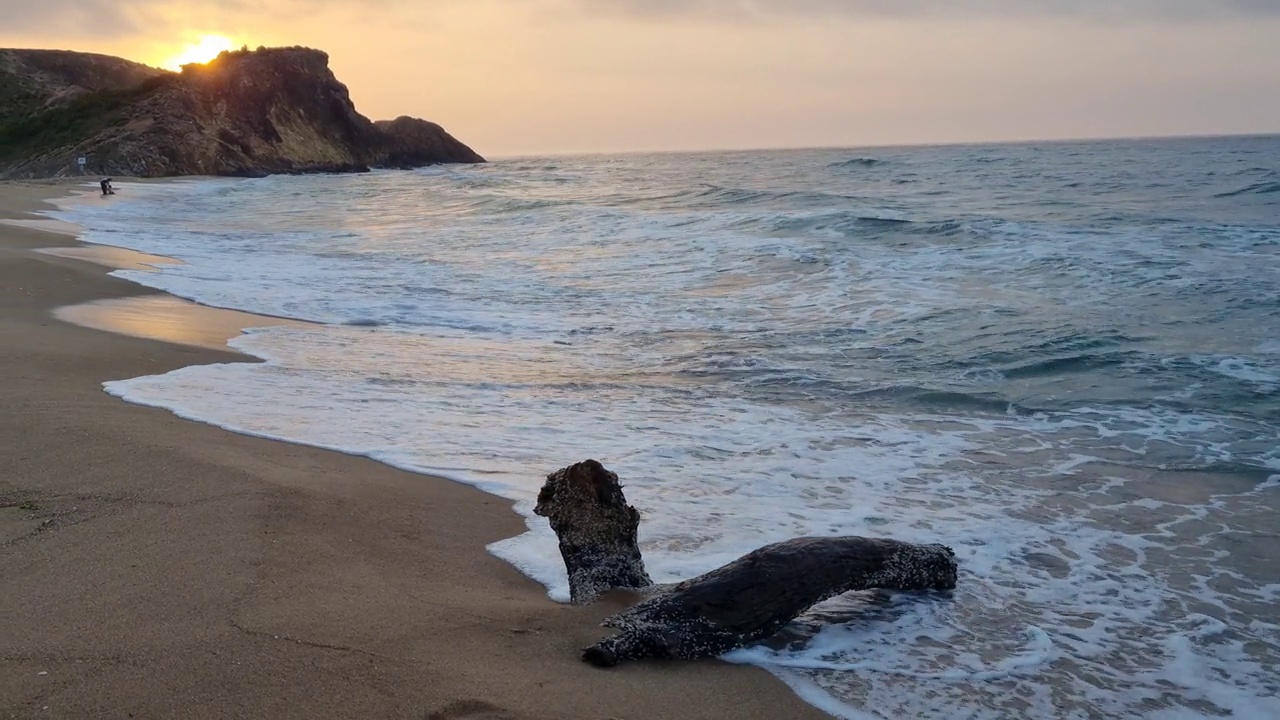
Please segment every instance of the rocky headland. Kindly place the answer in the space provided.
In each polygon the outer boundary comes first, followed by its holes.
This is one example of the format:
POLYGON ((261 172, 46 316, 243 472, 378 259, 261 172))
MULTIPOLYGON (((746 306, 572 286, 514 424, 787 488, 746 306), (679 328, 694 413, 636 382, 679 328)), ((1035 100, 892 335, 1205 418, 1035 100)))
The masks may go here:
POLYGON ((63 177, 85 173, 145 177, 192 175, 259 176, 278 173, 357 172, 376 167, 407 168, 440 163, 481 163, 485 159, 433 122, 407 117, 374 123, 356 111, 347 89, 328 68, 328 54, 308 47, 228 51, 206 64, 191 64, 176 74, 110 56, 67 51, 0 49, 0 178, 63 177))

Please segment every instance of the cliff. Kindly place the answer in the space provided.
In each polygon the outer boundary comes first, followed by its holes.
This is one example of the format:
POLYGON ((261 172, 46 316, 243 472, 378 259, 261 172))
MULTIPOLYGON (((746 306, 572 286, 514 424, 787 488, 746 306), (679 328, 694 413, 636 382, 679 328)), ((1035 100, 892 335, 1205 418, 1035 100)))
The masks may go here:
POLYGON ((330 71, 326 53, 308 48, 264 48, 223 54, 206 65, 186 65, 181 73, 170 73, 116 58, 54 51, 0 50, 0 90, 21 99, 0 116, 0 178, 78 175, 77 157, 87 158, 87 173, 149 177, 183 175, 259 175, 282 173, 361 171, 373 167, 410 167, 445 162, 484 162, 483 158, 433 123, 409 118, 375 124, 355 110, 346 87, 330 71))

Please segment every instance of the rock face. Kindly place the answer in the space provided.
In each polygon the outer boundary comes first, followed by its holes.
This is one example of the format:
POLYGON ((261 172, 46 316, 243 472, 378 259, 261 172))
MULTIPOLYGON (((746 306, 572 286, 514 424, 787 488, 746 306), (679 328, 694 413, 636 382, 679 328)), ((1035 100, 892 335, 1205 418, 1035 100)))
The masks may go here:
MULTIPOLYGON (((61 94, 47 91, 25 104, 23 116, 0 117, 0 178, 41 177, 80 174, 76 159, 85 156, 87 173, 130 176, 219 175, 257 176, 275 173, 349 172, 378 167, 412 167, 443 162, 483 162, 483 158, 434 124, 405 117, 379 127, 356 111, 346 87, 329 70, 327 53, 307 48, 261 48, 256 51, 229 52, 204 65, 187 65, 181 73, 170 73, 103 56, 94 56, 96 73, 83 72, 85 54, 67 53, 63 65, 71 68, 57 77, 64 87, 85 89, 61 94)), ((0 51, 12 69, 1 87, 30 87, 36 59, 49 64, 45 51, 0 51)), ((51 88, 59 83, 44 81, 41 86, 51 88)))

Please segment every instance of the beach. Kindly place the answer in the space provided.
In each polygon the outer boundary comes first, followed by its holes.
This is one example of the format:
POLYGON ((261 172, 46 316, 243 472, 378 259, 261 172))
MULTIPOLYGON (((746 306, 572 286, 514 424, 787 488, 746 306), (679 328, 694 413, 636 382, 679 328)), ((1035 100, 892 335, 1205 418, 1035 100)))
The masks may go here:
MULTIPOLYGON (((603 672, 579 662, 579 651, 607 632, 597 625, 614 606, 573 607, 549 601, 545 588, 486 551, 485 545, 525 531, 509 501, 445 479, 406 472, 360 457, 237 434, 113 398, 101 384, 201 364, 255 361, 218 345, 245 317, 182 308, 151 289, 106 275, 108 262, 35 250, 78 245, 72 237, 37 228, 0 225, 0 375, 5 408, 0 435, 0 615, 5 618, 0 654, 0 716, 8 718, 577 718, 826 718, 762 669, 719 662, 638 663, 603 672), (135 331, 106 332, 57 320, 56 308, 143 296, 143 301, 101 307, 95 324, 125 314, 135 331), (181 330, 183 344, 161 341, 181 330)), ((0 218, 28 218, 44 198, 69 193, 71 185, 0 184, 0 218)), ((556 468, 529 467, 531 477, 556 468)))
POLYGON ((3 616, 1 716, 66 716, 308 716, 649 717, 1046 718, 1279 717, 1280 628, 1274 519, 1280 500, 1280 365, 1277 204, 1276 136, 1235 138, 498 159, 485 165, 356 174, 120 181, 115 197, 63 183, 3 185, 10 217, 56 194, 57 208, 1 227, 5 420, 3 616), (710 571, 768 543, 804 536, 870 536, 952 547, 960 568, 955 590, 937 593, 847 593, 811 608, 770 639, 705 663, 634 663, 603 673, 577 660, 616 605, 572 608, 556 536, 534 509, 545 474, 588 457, 616 472, 641 519, 637 538, 653 582, 675 582, 710 571))

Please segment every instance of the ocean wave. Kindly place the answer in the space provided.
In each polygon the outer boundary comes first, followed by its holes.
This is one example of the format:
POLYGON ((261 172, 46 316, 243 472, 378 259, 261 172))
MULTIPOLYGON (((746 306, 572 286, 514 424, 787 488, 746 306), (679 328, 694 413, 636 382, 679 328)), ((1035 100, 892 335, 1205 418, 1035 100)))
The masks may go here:
POLYGON ((804 190, 783 191, 736 187, 709 183, 705 183, 697 187, 672 193, 646 197, 636 198, 633 202, 664 209, 712 209, 724 211, 740 207, 771 206, 799 210, 811 208, 828 208, 862 201, 858 197, 844 194, 804 190))
POLYGON ((1118 352, 1099 354, 1090 353, 1038 359, 1008 367, 1000 368, 999 372, 1007 379, 1022 379, 1049 376, 1060 377, 1067 374, 1093 371, 1102 368, 1121 365, 1142 357, 1143 353, 1133 352, 1118 352))
POLYGON ((561 207, 575 204, 573 200, 565 198, 560 199, 538 198, 518 198, 506 196, 496 196, 490 195, 472 199, 458 210, 462 212, 504 214, 517 213, 561 207))
POLYGON ((835 169, 862 168, 876 167, 890 164, 890 162, 882 159, 866 157, 857 157, 829 164, 827 167, 835 169))
POLYGON ((949 411, 974 412, 1005 415, 1020 410, 1015 403, 997 393, 966 392, 911 385, 898 385, 854 392, 849 396, 865 403, 894 407, 903 405, 944 412, 949 411))
POLYGON ((1096 334, 1085 332, 1070 332, 1056 335, 1040 340, 1025 337, 1025 332, 1019 329, 1013 328, 983 339, 984 350, 966 357, 956 357, 953 362, 959 368, 987 367, 999 369, 1004 368, 1015 369, 1020 367, 1033 368, 1038 363, 1053 362, 1084 362, 1096 358, 1108 358, 1119 362, 1129 352, 1118 349, 1140 341, 1140 337, 1117 333, 1096 334))
MULTIPOLYGON (((1257 176, 1265 178, 1269 178, 1280 177, 1280 172, 1275 169, 1261 166, 1254 166, 1231 173, 1236 176, 1257 176)), ((1212 171, 1209 175, 1213 175, 1212 171)))
POLYGON ((880 233, 908 234, 941 238, 973 234, 981 236, 981 232, 971 223, 958 219, 932 221, 906 218, 885 210, 861 209, 857 210, 843 210, 813 214, 781 213, 765 216, 748 217, 734 224, 736 228, 757 230, 771 235, 800 236, 806 235, 848 237, 874 236, 880 233))
POLYGON ((478 173, 472 174, 454 173, 446 176, 453 187, 463 190, 472 190, 509 187, 513 184, 512 180, 493 174, 484 174, 478 173))
POLYGON ((852 236, 864 235, 868 232, 897 230, 911 228, 915 223, 908 219, 881 216, 855 211, 841 211, 812 216, 799 216, 787 215, 752 221, 748 224, 756 225, 770 234, 784 234, 788 235, 812 233, 852 236))
POLYGON ((1264 365, 1251 358, 1234 356, 1193 356, 1188 359, 1192 364, 1223 376, 1242 382, 1275 388, 1280 387, 1280 366, 1272 365, 1264 365))
POLYGON ((829 207, 833 204, 840 204, 859 201, 856 197, 844 194, 810 191, 768 191, 727 188, 714 188, 705 196, 722 200, 728 205, 757 203, 762 202, 784 202, 794 206, 814 206, 829 207))
POLYGON ((1215 198, 1228 198, 1246 195, 1262 195, 1280 192, 1280 181, 1272 181, 1255 183, 1239 189, 1220 193, 1214 195, 1215 198))
POLYGON ((794 398, 798 395, 818 399, 825 403, 849 404, 864 410, 879 408, 900 411, 903 407, 933 412, 973 412, 1001 415, 1023 411, 1021 406, 998 392, 975 389, 961 389, 906 383, 868 387, 868 381, 816 375, 790 368, 759 366, 747 354, 734 354, 711 360, 686 357, 678 374, 696 382, 716 379, 732 383, 740 390, 761 400, 794 398))

